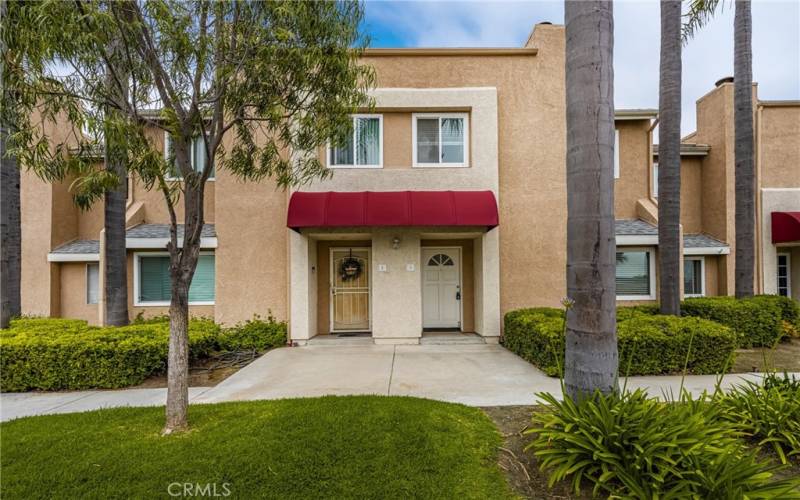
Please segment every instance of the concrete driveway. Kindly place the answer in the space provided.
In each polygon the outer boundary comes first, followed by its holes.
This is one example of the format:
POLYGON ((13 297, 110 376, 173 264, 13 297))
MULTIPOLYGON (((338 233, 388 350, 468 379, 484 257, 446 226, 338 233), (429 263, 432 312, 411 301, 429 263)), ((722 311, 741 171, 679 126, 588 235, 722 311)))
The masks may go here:
POLYGON ((213 402, 256 399, 272 399, 305 396, 360 394, 407 395, 480 406, 531 404, 535 402, 535 391, 559 391, 559 381, 546 376, 539 370, 499 345, 409 345, 387 346, 368 345, 348 346, 311 346, 273 350, 219 384, 199 395, 194 402, 213 402))

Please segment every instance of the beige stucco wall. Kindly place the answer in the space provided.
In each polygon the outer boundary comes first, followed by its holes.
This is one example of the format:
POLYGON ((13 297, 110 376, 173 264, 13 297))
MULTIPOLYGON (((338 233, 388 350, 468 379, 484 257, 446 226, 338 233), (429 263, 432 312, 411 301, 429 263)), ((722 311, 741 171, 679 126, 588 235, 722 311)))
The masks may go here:
POLYGON ((67 262, 58 264, 60 271, 60 315, 69 318, 82 319, 87 321, 91 324, 98 324, 98 304, 87 304, 87 263, 83 262, 67 262))
POLYGON ((703 202, 702 161, 701 157, 683 156, 681 160, 681 222, 685 234, 694 234, 703 232, 703 217, 702 208, 703 202))
POLYGON ((617 120, 614 125, 619 132, 619 150, 620 173, 619 178, 615 179, 614 189, 615 203, 615 218, 620 219, 637 219, 637 200, 649 197, 650 172, 652 165, 652 161, 650 153, 650 120, 617 120))
POLYGON ((704 256, 705 276, 705 288, 706 296, 715 296, 719 295, 718 278, 720 264, 720 260, 718 256, 712 256, 708 255, 704 256))
POLYGON ((800 104, 793 106, 762 106, 758 113, 758 155, 760 186, 764 188, 795 188, 800 187, 800 104))

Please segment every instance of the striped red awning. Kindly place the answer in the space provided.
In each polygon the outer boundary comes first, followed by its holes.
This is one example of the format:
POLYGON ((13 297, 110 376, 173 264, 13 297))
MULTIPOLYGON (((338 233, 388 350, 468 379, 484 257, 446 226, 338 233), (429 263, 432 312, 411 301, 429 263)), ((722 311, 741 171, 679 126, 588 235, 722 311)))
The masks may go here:
POLYGON ((317 227, 447 226, 483 226, 490 228, 498 225, 498 211, 495 197, 492 191, 400 191, 396 192, 294 192, 289 203, 287 226, 294 229, 317 227))
POLYGON ((772 243, 783 243, 787 242, 800 241, 800 212, 771 212, 772 234, 772 243))

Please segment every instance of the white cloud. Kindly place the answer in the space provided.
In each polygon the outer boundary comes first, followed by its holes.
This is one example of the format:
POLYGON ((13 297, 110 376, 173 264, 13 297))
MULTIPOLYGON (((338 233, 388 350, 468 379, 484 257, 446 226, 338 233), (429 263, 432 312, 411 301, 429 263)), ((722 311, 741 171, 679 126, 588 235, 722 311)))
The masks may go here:
MULTIPOLYGON (((535 23, 543 21, 563 24, 563 1, 498 2, 469 2, 447 1, 415 2, 388 2, 372 1, 367 3, 367 29, 378 26, 406 46, 522 46, 535 23)), ((660 17, 658 1, 615 1, 615 100, 617 108, 658 108, 658 90, 660 17)), ((763 99, 800 99, 800 2, 785 0, 757 0, 752 3, 753 21, 753 79, 759 83, 759 96, 763 99)), ((719 78, 733 74, 733 0, 728 0, 709 25, 702 29, 684 49, 682 125, 684 134, 695 129, 695 101, 710 90, 719 78)))

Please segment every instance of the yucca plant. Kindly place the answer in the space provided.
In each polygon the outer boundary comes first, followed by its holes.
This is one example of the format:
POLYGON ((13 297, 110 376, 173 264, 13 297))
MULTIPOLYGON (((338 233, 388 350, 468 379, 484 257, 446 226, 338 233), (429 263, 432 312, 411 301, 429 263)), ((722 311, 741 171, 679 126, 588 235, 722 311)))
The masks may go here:
POLYGON ((711 397, 705 394, 693 400, 685 391, 677 402, 664 402, 651 398, 642 390, 604 395, 599 393, 576 401, 566 397, 562 402, 550 394, 538 394, 548 405, 545 410, 534 414, 531 428, 526 432, 534 436, 528 447, 540 461, 542 470, 550 471, 549 486, 568 479, 577 493, 584 482, 591 487, 594 495, 603 494, 615 498, 743 498, 800 498, 800 494, 793 496, 792 489, 800 484, 797 480, 775 480, 773 474, 775 467, 759 460, 747 451, 738 431, 719 415, 724 410, 721 406, 709 404, 711 397))
POLYGON ((778 456, 782 463, 786 464, 793 456, 800 456, 800 380, 785 374, 767 373, 762 383, 749 381, 734 388, 726 394, 718 394, 717 401, 724 410, 721 414, 722 418, 728 421, 740 432, 757 440, 758 445, 771 448, 778 456))

